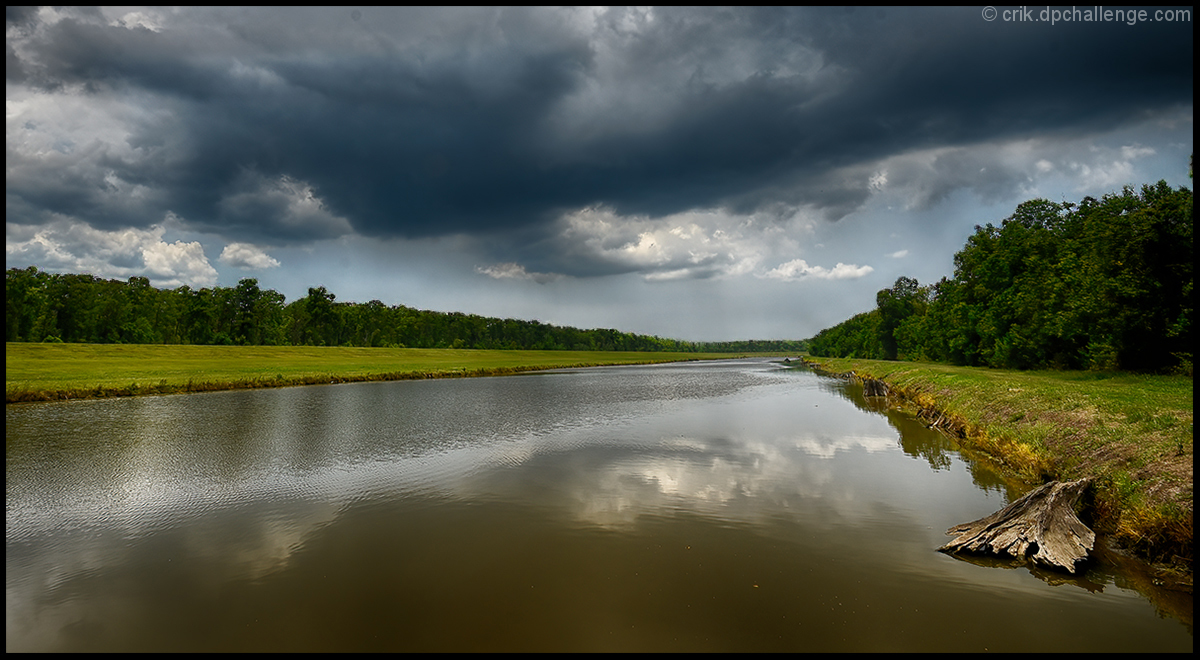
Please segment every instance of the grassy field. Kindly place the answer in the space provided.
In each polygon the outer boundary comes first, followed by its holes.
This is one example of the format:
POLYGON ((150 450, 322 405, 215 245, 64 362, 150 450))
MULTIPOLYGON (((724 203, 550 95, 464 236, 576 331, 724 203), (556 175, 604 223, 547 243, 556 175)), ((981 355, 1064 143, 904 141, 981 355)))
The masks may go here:
POLYGON ((583 351, 543 351, 310 347, 214 346, 6 343, 6 403, 146 394, 156 394, 357 381, 493 375, 548 368, 648 363, 735 357, 730 354, 583 351))
POLYGON ((1185 558, 1189 568, 1192 555, 1193 431, 1193 393, 1191 377, 1120 373, 998 370, 926 363, 810 358, 824 372, 844 375, 852 371, 859 376, 881 380, 917 408, 924 419, 961 436, 966 447, 984 453, 1033 484, 1052 479, 1096 478, 1094 497, 1088 508, 1096 526, 1125 544, 1157 559, 1185 558))

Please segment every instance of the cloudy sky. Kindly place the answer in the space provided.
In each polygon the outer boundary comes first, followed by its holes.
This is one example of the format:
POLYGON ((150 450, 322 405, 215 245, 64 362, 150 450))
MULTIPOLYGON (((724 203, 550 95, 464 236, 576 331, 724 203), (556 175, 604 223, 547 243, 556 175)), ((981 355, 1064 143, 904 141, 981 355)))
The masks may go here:
POLYGON ((998 223, 1027 198, 1074 201, 1160 180, 1191 187, 1187 173, 1193 142, 1193 29, 1189 12, 1136 21, 1019 21, 1002 9, 988 21, 982 8, 914 10, 492 8, 6 9, 6 265, 120 278, 147 276, 157 287, 232 285, 249 276, 293 299, 324 285, 342 301, 370 301, 700 340, 804 338, 874 305, 875 293, 903 274, 927 283, 952 273, 952 258, 978 223, 998 223))

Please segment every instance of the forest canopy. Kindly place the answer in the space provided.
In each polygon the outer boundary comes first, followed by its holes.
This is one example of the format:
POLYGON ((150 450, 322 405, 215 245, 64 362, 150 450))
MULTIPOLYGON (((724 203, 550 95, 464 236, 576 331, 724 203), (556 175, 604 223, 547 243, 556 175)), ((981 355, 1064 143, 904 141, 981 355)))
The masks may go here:
POLYGON ((1039 368, 1154 371, 1175 370, 1191 374, 1193 258, 1192 192, 1184 187, 1174 190, 1163 181, 1136 191, 1129 187, 1098 200, 1089 196, 1077 204, 1039 199, 1023 203, 998 226, 978 226, 954 259, 954 276, 925 286, 905 276, 877 294, 876 308, 824 330, 810 340, 809 351, 816 356, 932 360, 964 365, 1024 369, 1039 368))
POLYGON ((464 313, 425 311, 375 300, 365 303, 342 303, 324 287, 309 288, 306 296, 288 303, 280 292, 260 288, 257 279, 243 279, 234 287, 157 289, 144 277, 131 277, 126 281, 100 278, 89 274, 53 274, 32 267, 6 270, 6 342, 50 342, 225 345, 283 345, 441 348, 720 352, 801 351, 804 343, 793 340, 755 340, 720 342, 690 342, 604 329, 583 330, 531 321, 493 318, 464 313))

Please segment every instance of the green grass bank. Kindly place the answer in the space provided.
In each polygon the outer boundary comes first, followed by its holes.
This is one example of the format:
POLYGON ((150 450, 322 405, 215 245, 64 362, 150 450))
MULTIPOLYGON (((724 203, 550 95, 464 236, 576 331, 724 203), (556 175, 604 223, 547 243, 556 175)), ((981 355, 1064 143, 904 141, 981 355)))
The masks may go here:
POLYGON ((6 343, 6 403, 194 392, 346 382, 498 375, 554 368, 653 363, 737 357, 728 353, 622 352, 598 351, 423 349, 324 347, 217 346, 102 344, 6 343))
POLYGON ((1094 528, 1148 559, 1175 563, 1191 572, 1193 517, 1193 399, 1191 378, 1114 372, 1020 371, 965 367, 927 363, 805 357, 807 361, 822 373, 882 381, 890 393, 912 406, 926 422, 959 436, 966 449, 983 453, 1029 484, 1092 477, 1096 480, 1084 513, 1094 528))

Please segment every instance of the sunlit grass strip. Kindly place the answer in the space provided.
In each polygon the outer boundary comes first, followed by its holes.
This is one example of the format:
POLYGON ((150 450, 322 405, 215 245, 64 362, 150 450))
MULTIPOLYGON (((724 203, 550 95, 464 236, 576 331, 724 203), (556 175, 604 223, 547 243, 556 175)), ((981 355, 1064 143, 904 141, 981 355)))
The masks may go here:
POLYGON ((1097 478, 1092 512, 1101 530, 1111 533, 1122 542, 1160 557, 1174 553, 1191 559, 1193 526, 1193 379, 1183 376, 1134 374, 1117 372, 1023 371, 960 367, 940 364, 846 359, 812 358, 827 374, 851 373, 885 382, 891 390, 916 406, 924 419, 960 436, 964 447, 985 453, 1017 475, 1034 484, 1050 479, 1097 478))
POLYGON ((364 348, 340 347, 285 347, 6 343, 6 403, 189 392, 346 382, 496 375, 556 368, 652 363, 737 357, 727 353, 702 353, 364 348))

